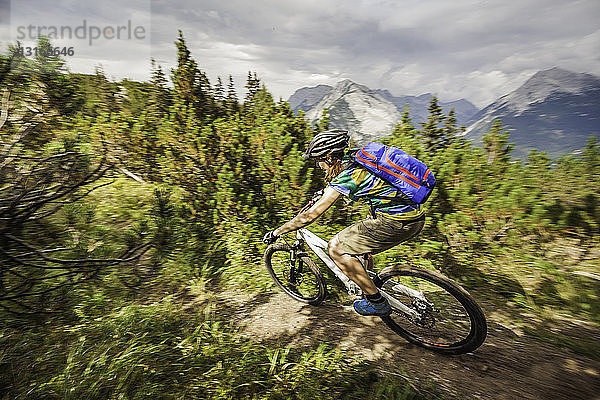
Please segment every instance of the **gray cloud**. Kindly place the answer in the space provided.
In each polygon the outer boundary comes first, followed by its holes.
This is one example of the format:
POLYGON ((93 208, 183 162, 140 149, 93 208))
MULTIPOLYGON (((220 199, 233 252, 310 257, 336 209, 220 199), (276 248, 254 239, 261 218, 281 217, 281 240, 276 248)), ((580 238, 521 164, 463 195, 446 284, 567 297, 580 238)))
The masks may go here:
MULTIPOLYGON (((174 44, 178 29, 182 29, 193 55, 200 65, 211 77, 233 75, 239 86, 243 87, 247 70, 256 71, 276 97, 286 98, 299 87, 323 83, 332 84, 345 77, 374 88, 387 88, 396 94, 437 93, 444 101, 465 97, 481 107, 518 86, 537 70, 558 66, 580 72, 600 73, 600 27, 597 22, 600 16, 600 5, 597 1, 525 0, 520 2, 457 0, 451 2, 440 0, 307 0, 302 2, 266 0, 252 3, 241 0, 213 0, 168 2, 164 0, 152 0, 150 13, 152 32, 151 55, 167 67, 174 66, 176 53, 174 44)), ((75 14, 98 15, 108 19, 136 14, 136 7, 125 8, 116 2, 97 2, 94 9, 85 3, 64 0, 46 5, 47 12, 59 12, 62 5, 75 14)), ((133 71, 147 71, 148 60, 131 60, 125 48, 109 53, 101 63, 108 64, 120 60, 132 68, 124 70, 106 71, 118 77, 133 71)), ((28 3, 46 4, 39 0, 28 3)))

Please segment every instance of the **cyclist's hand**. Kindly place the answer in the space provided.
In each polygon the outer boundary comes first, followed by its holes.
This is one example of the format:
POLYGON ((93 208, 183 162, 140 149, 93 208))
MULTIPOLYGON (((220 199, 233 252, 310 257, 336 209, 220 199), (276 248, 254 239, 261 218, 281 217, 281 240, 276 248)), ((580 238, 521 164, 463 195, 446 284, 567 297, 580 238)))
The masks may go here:
POLYGON ((279 236, 274 234, 274 230, 273 230, 266 233, 263 238, 263 242, 266 244, 270 244, 275 242, 279 237, 279 236))

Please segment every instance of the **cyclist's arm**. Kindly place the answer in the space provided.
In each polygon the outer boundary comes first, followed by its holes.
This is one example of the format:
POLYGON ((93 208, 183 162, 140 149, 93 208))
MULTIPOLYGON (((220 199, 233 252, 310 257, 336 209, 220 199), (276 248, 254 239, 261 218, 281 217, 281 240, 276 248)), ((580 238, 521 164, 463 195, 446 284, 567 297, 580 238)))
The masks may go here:
POLYGON ((275 230, 274 233, 278 236, 288 232, 293 231, 308 225, 318 218, 320 216, 340 197, 341 193, 328 186, 324 191, 323 196, 309 209, 299 214, 291 220, 275 230))

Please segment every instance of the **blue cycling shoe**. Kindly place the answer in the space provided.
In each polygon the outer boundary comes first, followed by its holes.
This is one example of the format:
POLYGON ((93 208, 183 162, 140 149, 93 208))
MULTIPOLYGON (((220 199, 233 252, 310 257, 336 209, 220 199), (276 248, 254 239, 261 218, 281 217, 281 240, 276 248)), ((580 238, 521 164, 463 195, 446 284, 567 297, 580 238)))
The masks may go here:
POLYGON ((384 301, 379 303, 375 303, 370 301, 366 298, 361 299, 363 300, 358 300, 353 303, 354 308, 357 313, 361 315, 368 316, 386 316, 390 314, 392 310, 390 304, 384 297, 384 301))

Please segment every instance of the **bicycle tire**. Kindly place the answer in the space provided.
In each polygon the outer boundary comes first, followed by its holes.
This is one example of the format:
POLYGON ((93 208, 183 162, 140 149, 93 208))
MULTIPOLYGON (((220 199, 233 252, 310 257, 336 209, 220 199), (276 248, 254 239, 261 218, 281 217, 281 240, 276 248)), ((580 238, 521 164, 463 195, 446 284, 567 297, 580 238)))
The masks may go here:
POLYGON ((422 318, 413 320, 408 315, 392 306, 392 315, 381 317, 388 327, 411 343, 439 353, 453 355, 468 353, 473 351, 482 345, 487 335, 487 325, 485 317, 481 308, 468 292, 459 285, 443 275, 434 271, 406 266, 396 266, 383 269, 374 280, 376 285, 382 291, 407 305, 416 310, 420 307, 422 318), (425 302, 413 296, 398 292, 403 286, 395 286, 398 282, 407 287, 412 287, 424 294, 425 302), (464 314, 455 323, 453 318, 461 312, 461 307, 464 314), (452 337, 447 341, 442 335, 452 337), (429 307, 433 309, 429 311, 423 309, 429 307), (468 317, 468 327, 465 318, 468 317), (445 304, 446 299, 449 303, 445 304))
POLYGON ((314 261, 307 255, 299 254, 297 258, 300 266, 300 271, 295 270, 293 278, 291 275, 292 267, 290 264, 291 257, 287 257, 287 262, 284 260, 274 260, 275 256, 278 252, 283 252, 287 253, 291 256, 292 250, 290 246, 284 243, 273 243, 265 250, 264 259, 264 264, 271 277, 278 287, 291 297, 298 301, 312 305, 318 305, 323 302, 326 296, 326 288, 323 276, 320 270, 314 261), (300 281, 298 282, 296 276, 300 272, 300 281), (302 266, 309 266, 307 270, 302 266))

